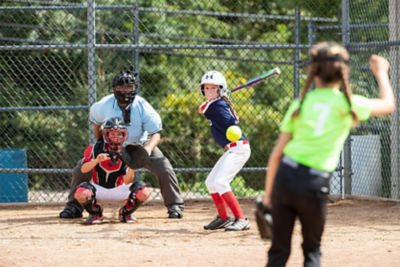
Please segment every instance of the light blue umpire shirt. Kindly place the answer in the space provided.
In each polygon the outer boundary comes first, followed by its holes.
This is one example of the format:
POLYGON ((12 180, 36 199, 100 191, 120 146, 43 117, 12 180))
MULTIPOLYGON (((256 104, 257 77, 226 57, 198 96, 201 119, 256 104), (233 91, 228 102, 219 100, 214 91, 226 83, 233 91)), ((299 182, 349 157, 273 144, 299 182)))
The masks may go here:
MULTIPOLYGON (((136 95, 131 107, 131 122, 129 127, 128 125, 128 143, 136 143, 138 142, 144 144, 148 140, 149 136, 158 132, 162 129, 162 122, 160 116, 154 109, 143 97, 136 95)), ((100 125, 106 120, 115 117, 123 118, 122 112, 113 94, 112 94, 102 98, 102 99, 91 106, 89 118, 91 122, 100 125)))

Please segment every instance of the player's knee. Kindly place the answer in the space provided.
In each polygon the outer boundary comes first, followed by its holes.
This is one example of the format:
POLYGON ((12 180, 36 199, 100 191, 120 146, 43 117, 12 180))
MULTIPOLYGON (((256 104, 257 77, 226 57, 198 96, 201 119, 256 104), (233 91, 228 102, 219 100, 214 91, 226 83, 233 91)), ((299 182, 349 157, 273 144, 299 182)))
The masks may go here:
POLYGON ((130 188, 130 190, 134 195, 135 196, 134 200, 141 202, 142 202, 146 201, 149 197, 151 192, 150 191, 149 187, 142 181, 135 181, 130 188))
POLYGON ((150 187, 146 186, 140 189, 140 190, 136 192, 136 199, 141 202, 142 202, 146 201, 149 197, 151 193, 149 188, 150 187))
POLYGON ((81 204, 84 205, 91 202, 92 200, 95 196, 96 189, 92 184, 85 182, 84 182, 79 185, 74 194, 74 198, 81 204))
POLYGON ((205 183, 207 188, 210 192, 215 190, 215 188, 214 184, 210 179, 206 179, 205 183))
POLYGON ((229 184, 220 183, 216 183, 215 186, 216 191, 221 195, 226 192, 231 191, 231 188, 229 184))

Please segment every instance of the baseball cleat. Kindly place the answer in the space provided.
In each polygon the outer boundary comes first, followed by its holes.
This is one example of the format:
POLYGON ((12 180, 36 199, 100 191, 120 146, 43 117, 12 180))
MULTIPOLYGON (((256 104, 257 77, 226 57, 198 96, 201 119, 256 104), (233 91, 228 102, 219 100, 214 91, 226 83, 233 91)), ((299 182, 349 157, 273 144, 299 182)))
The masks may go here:
POLYGON ((89 215, 89 217, 85 220, 84 224, 90 225, 93 224, 101 224, 102 222, 102 216, 98 214, 94 214, 96 215, 89 215))
POLYGON ((236 218, 234 222, 228 226, 226 228, 225 226, 225 231, 238 231, 249 230, 251 225, 249 220, 246 218, 247 219, 242 219, 236 218))
POLYGON ((128 223, 136 223, 137 221, 137 219, 133 216, 130 215, 132 214, 125 213, 123 212, 123 208, 120 208, 119 213, 119 219, 121 222, 128 223))
POLYGON ((214 230, 224 228, 230 224, 231 222, 230 216, 229 218, 228 216, 225 220, 218 216, 216 216, 216 218, 208 224, 206 225, 204 225, 204 229, 207 230, 214 230))

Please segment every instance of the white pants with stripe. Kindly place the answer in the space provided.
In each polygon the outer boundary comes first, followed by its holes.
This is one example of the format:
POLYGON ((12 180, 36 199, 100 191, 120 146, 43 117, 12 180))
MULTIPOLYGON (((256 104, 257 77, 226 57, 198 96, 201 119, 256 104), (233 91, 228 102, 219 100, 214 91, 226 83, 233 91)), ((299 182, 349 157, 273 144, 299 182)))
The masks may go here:
POLYGON ((210 194, 217 193, 221 195, 227 192, 231 191, 230 183, 231 183, 236 175, 242 168, 249 158, 251 153, 250 144, 239 144, 236 146, 231 148, 224 153, 219 159, 211 171, 207 178, 205 182, 210 194))

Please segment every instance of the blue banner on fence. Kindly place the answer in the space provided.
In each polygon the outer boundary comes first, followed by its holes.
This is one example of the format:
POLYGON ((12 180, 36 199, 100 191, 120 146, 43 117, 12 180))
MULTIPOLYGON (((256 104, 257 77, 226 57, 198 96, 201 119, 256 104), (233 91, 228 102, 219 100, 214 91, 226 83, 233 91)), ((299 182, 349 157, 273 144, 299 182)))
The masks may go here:
MULTIPOLYGON (((28 202, 28 175, 25 173, 0 173, 0 203, 23 202, 28 202)), ((25 149, 2 149, 0 152, 0 168, 27 168, 27 155, 25 149)))

